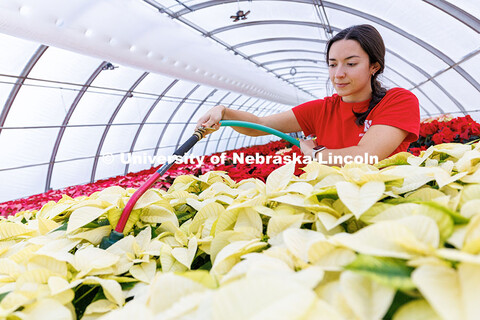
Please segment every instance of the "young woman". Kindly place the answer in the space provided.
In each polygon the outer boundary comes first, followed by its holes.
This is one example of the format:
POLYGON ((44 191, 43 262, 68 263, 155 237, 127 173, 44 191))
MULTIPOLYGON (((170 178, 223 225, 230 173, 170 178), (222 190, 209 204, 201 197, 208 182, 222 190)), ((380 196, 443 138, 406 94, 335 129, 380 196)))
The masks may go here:
MULTIPOLYGON (((303 131, 306 136, 315 135, 317 140, 301 140, 300 144, 303 155, 312 155, 316 160, 337 159, 351 159, 357 155, 363 158, 376 157, 380 160, 399 152, 406 151, 410 142, 418 140, 420 118, 418 100, 415 95, 406 89, 394 88, 387 90, 381 86, 377 78, 384 70, 385 47, 382 37, 372 25, 356 25, 343 30, 337 34, 327 43, 326 58, 329 68, 329 77, 337 94, 318 100, 307 102, 284 112, 264 117, 259 117, 247 112, 229 109, 222 105, 215 106, 198 120, 197 127, 202 126, 218 129, 220 120, 239 120, 261 124, 287 133, 303 131)), ((245 128, 233 128, 243 134, 254 136, 265 135, 261 131, 245 128)))

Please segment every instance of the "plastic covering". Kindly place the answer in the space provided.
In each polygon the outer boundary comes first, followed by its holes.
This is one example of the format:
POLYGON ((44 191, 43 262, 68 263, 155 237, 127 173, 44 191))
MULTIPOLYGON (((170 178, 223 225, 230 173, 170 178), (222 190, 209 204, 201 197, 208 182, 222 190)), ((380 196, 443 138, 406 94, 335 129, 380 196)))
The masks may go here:
MULTIPOLYGON (((423 117, 449 113, 456 115, 468 114, 480 121, 480 5, 479 1, 411 0, 339 0, 333 1, 311 0, 269 1, 207 0, 119 0, 115 1, 99 0, 5 0, 0 3, 0 176, 0 201, 7 200, 147 168, 152 164, 125 164, 122 158, 125 154, 167 156, 192 133, 197 118, 216 103, 264 116, 286 110, 299 103, 332 94, 324 54, 326 41, 339 30, 354 24, 371 23, 381 32, 387 46, 386 69, 381 79, 386 87, 406 87, 419 97, 423 117), (245 20, 233 21, 239 10, 248 13, 245 20)), ((230 128, 224 128, 195 145, 193 155, 205 154, 269 141, 271 137, 253 138, 239 135, 230 128)))

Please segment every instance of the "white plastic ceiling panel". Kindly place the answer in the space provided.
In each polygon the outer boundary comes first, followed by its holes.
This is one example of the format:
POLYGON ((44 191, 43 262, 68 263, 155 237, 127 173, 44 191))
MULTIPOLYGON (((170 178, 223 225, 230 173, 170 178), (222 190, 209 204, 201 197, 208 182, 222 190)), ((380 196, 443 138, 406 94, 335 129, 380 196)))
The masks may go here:
POLYGON ((35 43, 26 41, 7 35, 0 33, 0 42, 3 48, 8 48, 8 50, 0 50, 0 69, 4 74, 13 75, 19 74, 22 70, 39 45, 35 43))
POLYGON ((11 199, 16 199, 30 195, 44 192, 42 183, 32 183, 32 181, 38 182, 45 181, 48 168, 48 165, 39 165, 41 166, 28 167, 12 170, 0 171, 0 188, 1 200, 5 201, 11 199))
POLYGON ((412 91, 421 102, 422 100, 422 106, 421 104, 423 114, 430 114, 431 116, 436 115, 438 115, 440 112, 434 104, 432 100, 431 100, 429 96, 425 95, 425 93, 417 88, 417 89, 412 90, 412 91))
POLYGON ((480 54, 477 54, 477 55, 471 58, 460 64, 460 65, 464 70, 468 70, 468 72, 476 81, 480 83, 480 54))
MULTIPOLYGON (((433 102, 435 102, 442 110, 442 111, 446 113, 451 112, 457 112, 458 108, 452 100, 442 91, 435 85, 431 82, 428 82, 419 87, 419 88, 423 90, 425 94, 429 96, 433 102)), ((437 115, 440 112, 436 111, 437 115)))
POLYGON ((259 35, 269 34, 269 38, 292 37, 300 36, 304 38, 318 38, 321 36, 318 30, 314 27, 290 24, 292 25, 272 24, 267 25, 258 25, 254 27, 241 27, 218 33, 214 35, 224 41, 233 43, 234 44, 242 43, 254 39, 261 39, 265 37, 259 37, 259 35))
POLYGON ((14 168, 41 163, 47 163, 50 159, 50 155, 48 154, 48 150, 52 150, 58 129, 46 128, 42 128, 40 129, 19 129, 3 130, 0 140, 0 148, 2 151, 2 157, 0 157, 0 168, 14 168))
POLYGON ((104 130, 104 125, 87 125, 85 126, 75 126, 66 128, 64 134, 60 143, 56 158, 57 161, 64 161, 81 157, 93 157, 98 146, 98 142, 104 130), (95 143, 91 142, 95 141, 95 143))
POLYGON ((86 159, 72 160, 64 162, 56 162, 52 173, 51 184, 51 189, 59 189, 68 186, 86 183, 90 182, 90 176, 93 162, 93 158, 86 159))
POLYGON ((437 77, 436 78, 439 84, 446 88, 453 88, 455 99, 466 109, 472 108, 476 105, 478 106, 480 99, 480 92, 475 89, 475 88, 456 72, 450 69, 437 77))
POLYGON ((417 66, 412 66, 409 61, 388 52, 387 51, 385 59, 386 68, 393 69, 406 77, 411 81, 415 83, 419 83, 427 80, 426 75, 420 71, 422 69, 417 66), (416 67, 420 69, 416 69, 416 67))
POLYGON ((53 125, 59 125, 62 123, 66 110, 76 96, 76 92, 72 90, 64 90, 56 88, 46 88, 41 86, 37 86, 38 81, 26 80, 24 85, 17 95, 9 112, 5 122, 5 126, 10 127, 53 125))
POLYGON ((96 170, 94 172, 93 179, 96 180, 100 179, 104 177, 113 177, 118 175, 122 175, 124 172, 124 168, 125 164, 122 163, 123 154, 117 154, 108 155, 108 161, 105 161, 106 158, 100 158, 97 164, 96 170))

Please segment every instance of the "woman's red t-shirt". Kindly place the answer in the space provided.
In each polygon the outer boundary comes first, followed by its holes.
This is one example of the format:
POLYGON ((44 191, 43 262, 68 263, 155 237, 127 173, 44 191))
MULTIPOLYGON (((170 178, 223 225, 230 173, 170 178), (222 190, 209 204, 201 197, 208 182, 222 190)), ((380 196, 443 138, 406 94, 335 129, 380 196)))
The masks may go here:
POLYGON ((401 88, 391 88, 384 97, 372 110, 367 117, 364 125, 360 126, 355 123, 356 118, 353 112, 363 112, 367 110, 370 100, 356 103, 349 103, 343 102, 338 94, 322 99, 308 102, 295 107, 292 110, 303 131, 306 136, 315 135, 317 145, 323 145, 329 149, 339 149, 357 145, 370 126, 375 125, 387 125, 403 129, 409 133, 405 139, 392 154, 407 150, 410 143, 417 140, 419 135, 420 121, 419 103, 417 97, 408 90, 401 88))

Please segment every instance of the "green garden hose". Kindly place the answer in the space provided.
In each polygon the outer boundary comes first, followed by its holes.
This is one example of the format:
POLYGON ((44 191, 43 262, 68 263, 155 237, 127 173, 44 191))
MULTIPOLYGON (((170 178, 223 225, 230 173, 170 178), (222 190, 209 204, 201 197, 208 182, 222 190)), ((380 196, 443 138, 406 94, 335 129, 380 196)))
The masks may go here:
POLYGON ((289 142, 298 147, 300 147, 300 141, 282 132, 275 129, 258 124, 244 121, 230 120, 221 120, 220 122, 221 126, 227 126, 242 127, 254 129, 258 130, 275 135, 289 142))

